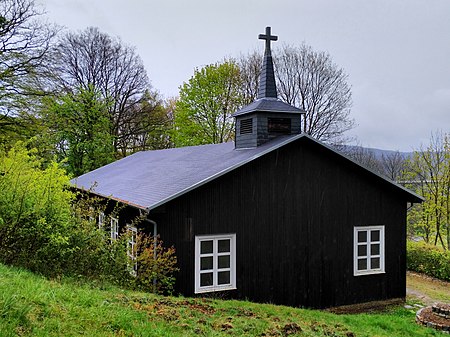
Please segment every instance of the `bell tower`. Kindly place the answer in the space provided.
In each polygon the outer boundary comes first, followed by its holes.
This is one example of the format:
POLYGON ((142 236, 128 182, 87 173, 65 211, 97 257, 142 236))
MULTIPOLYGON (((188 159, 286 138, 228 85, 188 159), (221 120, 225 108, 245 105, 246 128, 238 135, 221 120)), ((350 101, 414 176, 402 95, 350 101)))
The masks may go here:
POLYGON ((265 48, 259 83, 257 100, 233 114, 235 118, 235 149, 256 147, 279 136, 284 135, 297 134, 301 133, 301 117, 305 111, 283 102, 277 98, 277 93, 275 76, 271 51, 271 41, 277 41, 278 37, 271 34, 271 27, 266 27, 266 32, 258 36, 259 39, 265 40, 265 48))

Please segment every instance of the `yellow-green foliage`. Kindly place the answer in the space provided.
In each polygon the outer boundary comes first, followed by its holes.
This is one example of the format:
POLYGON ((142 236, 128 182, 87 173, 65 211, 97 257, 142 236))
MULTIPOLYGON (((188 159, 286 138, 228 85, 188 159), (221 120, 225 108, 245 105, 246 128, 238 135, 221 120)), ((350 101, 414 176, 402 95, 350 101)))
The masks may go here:
POLYGON ((34 151, 27 150, 23 143, 18 143, 7 153, 0 153, 0 260, 12 264, 18 264, 33 269, 44 260, 50 260, 67 252, 69 239, 68 229, 71 225, 71 217, 70 206, 75 196, 67 188, 69 180, 64 171, 56 163, 52 162, 43 169, 41 161, 35 155, 34 151))
POLYGON ((407 249, 407 266, 408 270, 414 271, 426 274, 430 276, 438 278, 442 280, 450 281, 450 252, 442 250, 435 246, 421 242, 420 243, 414 242, 408 242, 407 249))
POLYGON ((69 179, 64 170, 56 162, 50 162, 43 168, 42 160, 37 157, 34 150, 28 150, 23 143, 17 143, 8 153, 0 153, 0 262, 20 266, 51 277, 66 275, 80 275, 97 278, 106 278, 123 283, 130 276, 126 272, 127 261, 125 240, 119 240, 111 245, 107 232, 99 229, 96 224, 87 220, 81 208, 90 209, 87 204, 75 200, 76 195, 69 188, 69 179))

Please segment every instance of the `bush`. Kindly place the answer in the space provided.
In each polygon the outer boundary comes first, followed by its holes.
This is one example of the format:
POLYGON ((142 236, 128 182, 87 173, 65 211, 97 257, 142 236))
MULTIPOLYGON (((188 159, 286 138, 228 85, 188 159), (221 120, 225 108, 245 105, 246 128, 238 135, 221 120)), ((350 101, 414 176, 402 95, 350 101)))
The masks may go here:
MULTIPOLYGON (((153 254, 153 239, 138 234, 137 249, 140 254, 137 258, 138 273, 135 278, 129 273, 130 259, 127 251, 129 238, 128 233, 111 242, 110 233, 90 219, 93 215, 93 210, 104 211, 105 205, 100 199, 83 194, 78 195, 70 190, 70 181, 64 170, 55 162, 46 163, 45 168, 42 161, 35 155, 36 151, 27 149, 23 143, 17 143, 8 153, 0 152, 0 263, 19 266, 52 278, 58 278, 62 276, 81 277, 106 281, 122 286, 143 288, 148 291, 169 292, 173 289, 176 260, 174 247, 165 249, 158 238, 156 250, 157 260, 153 254), (154 278, 157 282, 156 288, 152 289, 154 278)), ((121 207, 116 207, 104 221, 108 224, 110 216, 116 216, 121 207)))
POLYGON ((151 292, 162 294, 172 294, 175 281, 174 272, 178 271, 177 265, 177 260, 174 247, 165 248, 158 235, 156 238, 156 260, 154 256, 155 252, 155 238, 152 236, 147 236, 144 234, 138 234, 136 249, 138 254, 137 257, 137 273, 135 282, 138 287, 151 292))
POLYGON ((43 169, 41 159, 36 157, 35 151, 27 150, 23 143, 18 143, 7 153, 0 153, 0 261, 8 264, 19 265, 34 271, 38 271, 48 274, 55 274, 60 272, 64 265, 64 261, 70 252, 69 241, 71 227, 73 227, 71 211, 71 205, 74 195, 67 188, 69 180, 64 171, 55 163, 50 163, 43 169))
POLYGON ((437 247, 421 242, 420 243, 409 241, 407 245, 407 268, 408 270, 426 274, 426 275, 443 280, 450 281, 450 252, 442 250, 437 247))
POLYGON ((99 229, 95 223, 87 220, 87 216, 83 216, 89 208, 85 201, 77 197, 70 189, 70 181, 64 170, 56 162, 44 163, 37 157, 35 150, 28 150, 24 143, 17 143, 9 152, 0 153, 0 262, 11 265, 20 266, 49 277, 72 276, 85 276, 91 278, 106 278, 122 282, 130 275, 126 272, 127 259, 125 243, 121 240, 112 244, 106 232, 99 229))

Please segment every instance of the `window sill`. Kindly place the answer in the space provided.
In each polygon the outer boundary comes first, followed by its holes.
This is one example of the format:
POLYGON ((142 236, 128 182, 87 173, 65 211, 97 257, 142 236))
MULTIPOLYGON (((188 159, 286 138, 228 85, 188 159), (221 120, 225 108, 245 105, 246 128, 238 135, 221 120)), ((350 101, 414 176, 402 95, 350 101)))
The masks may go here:
POLYGON ((227 286, 225 287, 216 287, 212 288, 212 287, 201 289, 203 288, 197 289, 196 289, 194 293, 197 294, 205 293, 216 292, 232 290, 236 290, 238 288, 234 286, 227 286))
POLYGON ((353 274, 355 275, 353 276, 361 276, 370 275, 383 274, 387 273, 384 271, 361 271, 353 274))

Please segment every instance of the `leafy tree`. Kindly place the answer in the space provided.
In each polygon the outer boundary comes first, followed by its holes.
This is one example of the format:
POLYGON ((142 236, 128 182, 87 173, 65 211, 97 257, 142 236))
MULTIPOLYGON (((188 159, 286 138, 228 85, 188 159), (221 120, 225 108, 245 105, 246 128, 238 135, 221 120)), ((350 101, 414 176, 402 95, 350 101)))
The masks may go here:
POLYGON ((120 152, 122 156, 126 156, 135 145, 136 139, 152 130, 151 116, 154 111, 160 109, 161 103, 156 93, 152 91, 149 80, 141 59, 133 48, 122 43, 119 39, 111 37, 95 28, 91 27, 77 33, 67 33, 60 40, 52 56, 55 64, 53 68, 55 89, 68 93, 74 94, 81 88, 88 90, 91 86, 96 88, 104 101, 108 102, 107 109, 110 122, 110 134, 113 138, 113 144, 115 152, 120 152))
POLYGON ((450 159, 450 143, 447 135, 440 133, 436 133, 431 137, 429 146, 425 148, 421 147, 419 150, 414 152, 414 156, 409 163, 409 168, 405 175, 405 180, 409 188, 414 189, 425 198, 425 202, 411 216, 416 216, 416 221, 414 224, 427 242, 434 236, 434 245, 441 244, 443 248, 450 248, 450 159), (443 235, 447 236, 447 242, 444 242, 443 235))
POLYGON ((228 141, 232 139, 234 134, 234 126, 232 114, 242 106, 243 98, 241 91, 241 82, 238 65, 231 61, 223 61, 225 62, 208 65, 200 69, 196 69, 193 76, 189 81, 184 83, 180 88, 179 98, 174 113, 174 125, 173 140, 176 146, 195 145, 213 143, 220 143, 228 141))
POLYGON ((68 94, 59 99, 54 99, 47 103, 47 108, 45 111, 45 120, 53 134, 59 160, 66 159, 67 169, 69 173, 77 176, 109 163, 114 160, 114 155, 113 140, 110 134, 110 122, 107 111, 107 105, 102 99, 98 91, 90 85, 87 89, 81 88, 77 94, 68 94))
POLYGON ((166 107, 164 103, 159 99, 157 94, 147 91, 140 102, 135 107, 141 116, 138 120, 131 121, 125 125, 122 132, 127 133, 127 136, 122 138, 120 149, 122 157, 126 156, 129 152, 133 153, 137 151, 151 150, 167 148, 171 147, 170 131, 172 127, 172 115, 169 106, 166 107), (136 133, 138 129, 143 131, 136 133))

